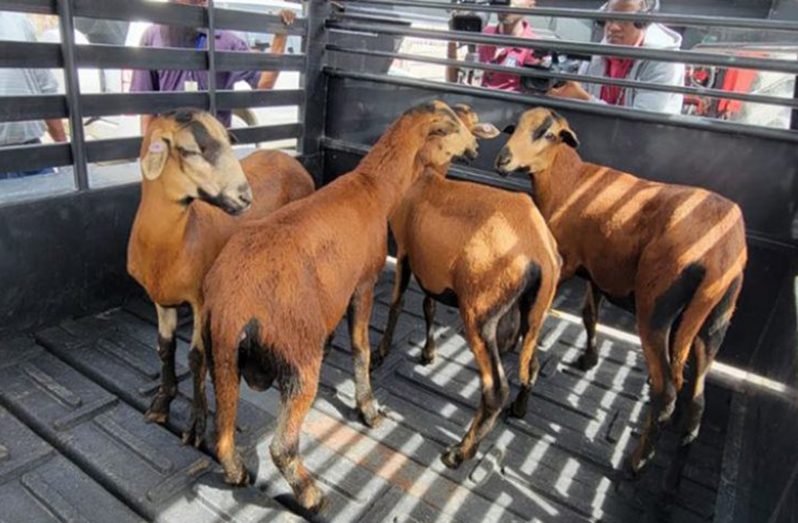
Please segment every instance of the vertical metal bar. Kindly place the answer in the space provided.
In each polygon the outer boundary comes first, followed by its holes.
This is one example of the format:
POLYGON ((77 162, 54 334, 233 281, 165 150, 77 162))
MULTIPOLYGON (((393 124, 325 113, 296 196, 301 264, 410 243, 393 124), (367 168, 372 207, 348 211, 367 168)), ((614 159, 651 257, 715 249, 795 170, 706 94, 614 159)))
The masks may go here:
POLYGON ((217 107, 216 92, 217 88, 216 81, 216 59, 215 55, 216 49, 216 34, 215 13, 214 0, 208 0, 207 10, 208 50, 208 91, 210 112, 215 116, 217 115, 217 107))
POLYGON ((325 129, 325 124, 327 97, 327 77, 323 70, 328 34, 324 24, 331 14, 331 2, 323 0, 310 0, 307 4, 307 31, 304 37, 303 45, 306 58, 306 65, 302 76, 301 85, 305 91, 304 103, 300 108, 300 120, 303 124, 303 134, 300 140, 299 149, 305 160, 305 165, 314 177, 318 187, 323 183, 323 163, 321 142, 325 129))
POLYGON ((89 188, 82 109, 81 105, 75 44, 73 10, 72 0, 58 0, 57 11, 59 16, 66 94, 69 111, 72 156, 75 181, 76 187, 80 192, 89 188))
MULTIPOLYGON (((794 130, 798 130, 798 109, 793 109, 791 113, 791 122, 790 129, 794 130)), ((794 88, 793 98, 798 100, 798 75, 794 79, 795 83, 794 88)))

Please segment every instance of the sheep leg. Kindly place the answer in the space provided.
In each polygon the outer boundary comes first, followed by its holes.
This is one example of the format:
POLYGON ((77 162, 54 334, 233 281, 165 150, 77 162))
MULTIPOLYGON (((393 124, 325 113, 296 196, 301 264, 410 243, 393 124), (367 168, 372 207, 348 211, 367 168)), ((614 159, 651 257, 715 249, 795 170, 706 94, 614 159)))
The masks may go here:
POLYGON ((314 358, 308 366, 297 371, 295 387, 281 386, 281 408, 275 434, 269 448, 272 460, 292 489, 296 498, 302 507, 317 513, 323 509, 325 502, 323 494, 304 465, 299 455, 299 436, 303 422, 316 396, 322 358, 314 358))
POLYGON ((249 475, 243 464, 243 460, 235 446, 235 428, 239 395, 240 376, 238 371, 237 344, 223 346, 219 341, 220 337, 215 337, 211 349, 213 353, 213 364, 211 368, 216 398, 216 415, 215 419, 217 436, 216 452, 219 460, 223 467, 226 481, 233 485, 239 486, 249 484, 249 475))
MULTIPOLYGON (((694 366, 691 383, 689 402, 686 410, 681 420, 680 440, 675 457, 671 462, 665 477, 665 491, 672 493, 677 489, 681 478, 681 474, 693 443, 698 437, 705 406, 704 390, 706 376, 724 338, 729 325, 726 319, 714 332, 710 333, 704 329, 694 341, 692 347, 692 351, 694 358, 694 366)), ((724 310, 720 313, 729 312, 724 310)))
POLYGON ((449 448, 442 456, 442 460, 446 466, 454 469, 459 467, 464 461, 473 458, 478 448, 479 444, 492 429, 501 410, 509 395, 509 386, 501 364, 496 338, 496 324, 499 318, 494 318, 487 322, 481 331, 474 320, 466 321, 466 335, 479 369, 482 389, 482 395, 479 407, 466 434, 461 442, 449 448))
POLYGON ((168 420, 170 405, 177 393, 177 378, 175 370, 175 361, 176 339, 175 334, 177 326, 177 309, 162 307, 156 304, 156 308, 158 320, 158 355, 161 362, 161 384, 151 402, 150 406, 144 415, 148 421, 164 424, 168 420))
POLYGON ((635 450, 631 454, 629 460, 629 468, 632 475, 637 475, 643 468, 654 457, 656 444, 664 426, 670 419, 674 410, 676 398, 676 388, 671 377, 669 364, 668 349, 669 328, 653 330, 638 322, 638 326, 649 373, 651 387, 650 392, 651 402, 642 435, 635 450))
POLYGON ((190 423, 182 438, 183 444, 191 444, 197 448, 203 443, 206 430, 207 413, 208 409, 207 405, 206 386, 207 367, 205 349, 202 336, 201 305, 193 306, 193 326, 192 343, 189 355, 190 368, 192 373, 194 393, 190 423))
POLYGON ((368 335, 369 323, 373 301, 373 290, 374 280, 369 280, 358 287, 351 299, 348 312, 348 323, 353 353, 357 409, 362 422, 372 428, 378 425, 381 420, 381 415, 376 406, 370 382, 370 358, 371 352, 368 335))
POLYGON ((515 348, 522 329, 521 314, 520 307, 514 305, 500 320, 497 329, 497 341, 499 348, 501 354, 509 353, 515 348))
POLYGON ((398 319, 402 311, 404 294, 409 284, 411 273, 409 264, 406 257, 400 254, 397 258, 392 299, 389 313, 389 317, 377 353, 372 361, 371 368, 374 369, 382 365, 389 353, 391 348, 395 329, 398 319))
POLYGON ((436 312, 436 302, 429 296, 425 296, 423 304, 426 332, 426 341, 421 353, 420 362, 422 365, 426 365, 430 364, 434 361, 436 353, 436 343, 434 337, 434 320, 436 312))
POLYGON ((576 360, 576 367, 584 371, 592 369, 598 362, 598 353, 596 341, 596 329, 599 310, 602 298, 599 288, 592 281, 588 283, 582 310, 583 323, 587 333, 587 340, 585 352, 576 360))
POLYGON ((540 363, 535 353, 539 336, 545 320, 546 314, 550 307, 556 291, 556 282, 545 276, 537 295, 523 301, 533 303, 527 315, 527 330, 524 334, 522 349, 519 358, 519 379, 521 387, 509 410, 510 415, 517 418, 522 418, 526 415, 529 396, 536 381, 540 367, 540 363))

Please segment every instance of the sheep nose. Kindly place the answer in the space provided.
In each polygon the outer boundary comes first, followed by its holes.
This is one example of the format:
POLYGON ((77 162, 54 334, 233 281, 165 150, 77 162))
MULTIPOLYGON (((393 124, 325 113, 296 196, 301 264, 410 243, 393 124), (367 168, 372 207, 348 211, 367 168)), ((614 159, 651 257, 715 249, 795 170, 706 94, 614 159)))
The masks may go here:
POLYGON ((511 154, 506 146, 501 149, 501 150, 496 160, 496 167, 501 168, 507 165, 511 162, 511 154))
POLYGON ((244 186, 239 187, 239 194, 238 196, 241 203, 246 207, 247 207, 251 204, 253 200, 253 196, 251 188, 248 184, 244 186))

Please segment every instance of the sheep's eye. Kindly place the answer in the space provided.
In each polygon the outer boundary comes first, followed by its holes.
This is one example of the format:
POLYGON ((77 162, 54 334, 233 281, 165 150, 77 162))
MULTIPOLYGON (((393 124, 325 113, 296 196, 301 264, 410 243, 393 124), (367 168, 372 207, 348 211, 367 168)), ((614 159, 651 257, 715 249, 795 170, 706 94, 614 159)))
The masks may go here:
POLYGON ((177 149, 180 154, 184 157, 197 156, 201 154, 201 152, 187 149, 179 146, 178 145, 177 149))

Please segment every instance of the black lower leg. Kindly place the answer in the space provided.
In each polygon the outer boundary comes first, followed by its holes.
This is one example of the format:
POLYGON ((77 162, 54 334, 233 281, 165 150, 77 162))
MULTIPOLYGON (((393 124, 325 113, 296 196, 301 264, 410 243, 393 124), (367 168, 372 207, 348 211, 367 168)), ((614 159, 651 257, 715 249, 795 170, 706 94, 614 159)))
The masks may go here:
POLYGON ((206 429, 207 413, 207 400, 205 388, 205 383, 207 368, 204 351, 196 347, 192 347, 189 354, 189 361, 193 379, 194 396, 193 400, 191 418, 189 426, 183 435, 183 443, 193 445, 199 447, 203 441, 206 429))
POLYGON ((596 344, 596 329, 598 318, 598 314, 601 298, 600 290, 590 281, 587 289, 582 311, 582 317, 587 336, 585 352, 581 355, 577 361, 577 367, 586 371, 594 367, 598 362, 598 350, 596 344))
POLYGON ((424 365, 431 364, 434 360, 436 352, 436 346, 434 336, 434 322, 436 310, 436 304, 433 298, 425 295, 423 305, 426 329, 426 340, 422 352, 420 362, 424 365))
POLYGON ((166 338, 159 334, 158 341, 158 355, 161 362, 161 383, 145 415, 148 420, 158 423, 165 423, 168 418, 170 404, 176 395, 177 391, 177 378, 175 370, 175 359, 176 341, 174 337, 170 338, 166 338))

